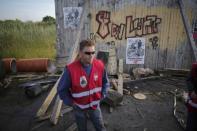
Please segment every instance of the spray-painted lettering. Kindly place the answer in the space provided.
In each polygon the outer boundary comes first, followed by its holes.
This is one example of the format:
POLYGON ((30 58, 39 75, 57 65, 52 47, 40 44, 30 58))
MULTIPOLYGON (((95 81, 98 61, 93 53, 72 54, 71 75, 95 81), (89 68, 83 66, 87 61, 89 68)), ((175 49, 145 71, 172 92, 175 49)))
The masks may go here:
POLYGON ((155 50, 157 49, 158 45, 157 41, 158 43, 158 38, 159 37, 155 36, 154 37, 149 39, 149 40, 152 44, 152 49, 155 50))
POLYGON ((110 12, 106 11, 99 11, 96 15, 96 21, 97 21, 99 25, 97 30, 97 34, 103 39, 104 39, 111 34, 111 37, 113 37, 118 40, 122 40, 123 38, 127 39, 129 37, 139 37, 147 35, 154 34, 158 33, 158 26, 161 22, 161 18, 159 18, 155 15, 149 15, 143 18, 135 18, 134 20, 133 16, 126 16, 125 24, 121 23, 120 25, 114 23, 111 23, 110 12))

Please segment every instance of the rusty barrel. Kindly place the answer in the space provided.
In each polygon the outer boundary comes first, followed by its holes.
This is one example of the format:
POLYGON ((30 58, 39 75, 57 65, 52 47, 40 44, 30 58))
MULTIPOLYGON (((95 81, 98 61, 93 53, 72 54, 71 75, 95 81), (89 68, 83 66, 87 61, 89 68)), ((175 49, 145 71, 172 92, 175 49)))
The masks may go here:
POLYGON ((6 73, 14 73, 14 75, 17 71, 16 64, 16 59, 14 58, 3 58, 2 60, 4 64, 4 66, 6 73))
POLYGON ((31 59, 18 59, 16 62, 18 72, 49 72, 50 69, 52 65, 51 62, 51 60, 47 58, 35 58, 31 59))

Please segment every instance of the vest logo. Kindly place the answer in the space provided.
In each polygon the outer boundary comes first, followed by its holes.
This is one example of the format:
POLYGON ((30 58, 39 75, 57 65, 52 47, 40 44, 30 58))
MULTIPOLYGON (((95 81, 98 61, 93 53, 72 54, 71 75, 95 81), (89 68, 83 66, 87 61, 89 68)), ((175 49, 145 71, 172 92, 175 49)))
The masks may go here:
POLYGON ((80 86, 84 88, 85 86, 86 88, 87 82, 86 77, 85 76, 81 76, 80 79, 80 86))
POLYGON ((94 81, 97 81, 98 79, 98 74, 96 72, 94 75, 94 81))

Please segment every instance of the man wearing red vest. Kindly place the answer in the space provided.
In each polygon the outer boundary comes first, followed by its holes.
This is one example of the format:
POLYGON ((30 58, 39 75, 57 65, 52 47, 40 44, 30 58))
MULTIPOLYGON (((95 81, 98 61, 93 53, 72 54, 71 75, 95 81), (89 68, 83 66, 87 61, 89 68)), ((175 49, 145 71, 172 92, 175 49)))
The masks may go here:
POLYGON ((186 131, 197 131, 197 62, 196 62, 192 64, 191 74, 190 75, 188 79, 187 78, 187 83, 189 91, 189 94, 187 102, 188 114, 187 122, 186 131))
POLYGON ((95 46, 93 42, 89 40, 84 40, 80 42, 79 49, 79 58, 72 63, 66 66, 62 77, 58 86, 58 93, 61 99, 63 100, 64 104, 68 105, 73 106, 76 121, 77 125, 79 131, 87 131, 87 115, 88 115, 94 126, 96 130, 97 131, 106 131, 103 120, 102 115, 100 108, 100 104, 99 104, 101 99, 105 98, 105 97, 107 93, 107 89, 109 86, 109 82, 108 77, 103 64, 100 60, 98 60, 94 57, 95 51, 95 46))

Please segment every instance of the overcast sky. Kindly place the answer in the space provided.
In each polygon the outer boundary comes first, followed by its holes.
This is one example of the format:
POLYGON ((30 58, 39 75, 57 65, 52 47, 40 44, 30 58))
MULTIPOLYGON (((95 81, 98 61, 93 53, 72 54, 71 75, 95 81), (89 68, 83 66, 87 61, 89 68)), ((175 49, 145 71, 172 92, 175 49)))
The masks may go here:
POLYGON ((55 18, 55 7, 54 0, 0 0, 0 20, 12 19, 13 20, 18 19, 24 21, 41 21, 44 16, 51 16, 55 18))

